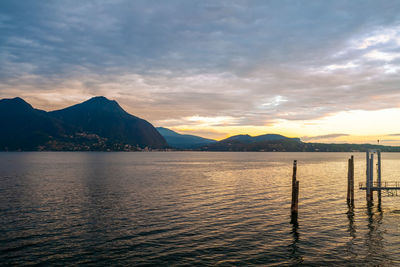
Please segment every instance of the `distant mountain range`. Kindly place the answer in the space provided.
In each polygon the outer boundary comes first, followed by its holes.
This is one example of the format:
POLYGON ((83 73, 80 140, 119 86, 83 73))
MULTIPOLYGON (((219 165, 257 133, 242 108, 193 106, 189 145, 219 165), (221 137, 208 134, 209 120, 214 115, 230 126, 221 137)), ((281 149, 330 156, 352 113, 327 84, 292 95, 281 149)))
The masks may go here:
POLYGON ((272 151, 281 152, 350 152, 365 151, 369 149, 380 149, 381 151, 392 152, 400 152, 400 147, 396 146, 385 146, 366 144, 335 144, 313 143, 307 143, 303 142, 298 138, 289 138, 285 136, 270 134, 253 137, 246 135, 233 136, 215 143, 200 147, 199 150, 210 151, 257 151, 274 152, 272 151))
POLYGON ((157 129, 164 137, 171 147, 183 150, 212 151, 242 151, 291 152, 342 152, 365 151, 369 149, 378 149, 389 152, 400 152, 400 147, 390 146, 382 146, 366 144, 335 144, 313 143, 307 143, 303 142, 298 138, 291 138, 276 134, 268 134, 256 136, 244 135, 237 135, 218 141, 213 140, 191 135, 183 135, 166 128, 158 127, 157 129))
POLYGON ((299 145, 302 144, 301 140, 298 138, 291 138, 276 134, 266 134, 264 135, 255 136, 245 135, 237 135, 227 138, 215 143, 204 146, 200 148, 201 150, 220 151, 287 151, 291 151, 299 149, 299 145))
POLYGON ((253 136, 255 137, 248 135, 235 135, 220 141, 225 143, 230 142, 236 142, 245 144, 258 143, 256 142, 270 141, 291 140, 298 142, 300 142, 300 138, 290 138, 277 134, 264 134, 266 135, 253 136))
POLYGON ((47 150, 62 151, 132 151, 171 148, 181 150, 214 151, 286 151, 290 152, 303 151, 338 152, 365 151, 369 149, 379 149, 383 151, 400 152, 400 147, 394 146, 382 146, 366 144, 338 144, 306 143, 297 138, 291 138, 276 134, 268 134, 256 136, 244 135, 237 135, 218 141, 192 135, 180 134, 169 129, 161 127, 155 128, 148 122, 132 115, 123 110, 116 101, 101 96, 90 99, 82 103, 59 110, 48 112, 34 108, 21 98, 5 99, 0 100, 0 151, 14 151, 18 150, 25 151, 47 150))
POLYGON ((201 147, 210 144, 218 142, 215 140, 204 138, 198 136, 185 134, 180 134, 176 132, 166 128, 162 127, 157 127, 158 132, 162 135, 170 146, 174 148, 183 149, 192 149, 201 147))
POLYGON ((145 148, 162 149, 168 146, 165 140, 149 122, 129 114, 121 108, 117 102, 103 97, 94 97, 82 103, 63 109, 51 112, 35 109, 21 98, 5 99, 0 100, 0 123, 1 127, 0 138, 0 150, 130 150, 140 150, 145 148))

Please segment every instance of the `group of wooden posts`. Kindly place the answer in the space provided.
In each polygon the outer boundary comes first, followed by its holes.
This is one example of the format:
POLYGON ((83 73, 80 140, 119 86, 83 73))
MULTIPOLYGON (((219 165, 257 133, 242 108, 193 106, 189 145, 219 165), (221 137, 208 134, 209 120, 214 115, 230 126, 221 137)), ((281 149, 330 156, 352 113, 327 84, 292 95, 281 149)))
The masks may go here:
MULTIPOLYGON (((373 199, 373 191, 377 191, 379 203, 381 202, 381 190, 384 190, 388 188, 381 186, 381 154, 379 150, 371 150, 366 152, 366 183, 365 187, 360 185, 360 189, 366 190, 366 198, 369 204, 373 199), (373 181, 374 163, 374 153, 376 152, 378 161, 377 164, 377 182, 375 186, 373 181)), ((293 165, 292 188, 292 192, 291 213, 292 223, 297 223, 298 211, 299 186, 299 182, 296 177, 297 173, 297 162, 298 161, 294 160, 293 165)), ((349 206, 354 206, 354 155, 348 160, 348 168, 347 191, 347 202, 349 206)), ((400 190, 396 182, 396 190, 400 190)))

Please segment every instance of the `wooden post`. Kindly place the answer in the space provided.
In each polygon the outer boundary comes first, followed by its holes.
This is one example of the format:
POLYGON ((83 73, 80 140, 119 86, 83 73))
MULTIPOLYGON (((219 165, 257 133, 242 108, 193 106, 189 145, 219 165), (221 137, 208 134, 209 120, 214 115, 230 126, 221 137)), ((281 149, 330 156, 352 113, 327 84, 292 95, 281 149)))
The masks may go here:
POLYGON ((350 177, 351 175, 350 184, 350 204, 353 205, 354 205, 354 157, 352 154, 351 159, 351 168, 350 177))
POLYGON ((352 155, 350 159, 348 161, 348 185, 347 198, 347 202, 349 205, 353 205, 354 203, 354 156, 352 155))
POLYGON ((369 200, 369 192, 370 184, 369 186, 370 180, 370 166, 369 168, 370 162, 369 152, 367 149, 366 156, 366 198, 368 202, 369 200))
POLYGON ((297 160, 294 160, 293 164, 293 168, 292 183, 292 187, 294 186, 297 178, 296 175, 297 177, 297 160))
POLYGON ((351 194, 351 188, 350 190, 351 186, 351 159, 348 159, 348 169, 347 190, 347 204, 350 204, 351 194))
POLYGON ((297 217, 298 211, 298 204, 299 188, 299 181, 296 181, 294 188, 294 199, 292 201, 292 207, 291 211, 293 215, 295 213, 297 217))
POLYGON ((298 205, 299 187, 299 180, 298 182, 296 177, 297 173, 297 160, 294 160, 293 165, 292 187, 292 193, 291 212, 291 223, 297 224, 298 209, 298 205))

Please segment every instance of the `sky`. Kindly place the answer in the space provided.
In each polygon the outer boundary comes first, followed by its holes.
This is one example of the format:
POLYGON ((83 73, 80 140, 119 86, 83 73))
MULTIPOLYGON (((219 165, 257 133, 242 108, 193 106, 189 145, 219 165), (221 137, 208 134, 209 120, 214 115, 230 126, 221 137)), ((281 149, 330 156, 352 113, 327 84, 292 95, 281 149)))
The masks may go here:
POLYGON ((100 95, 116 100, 127 112, 150 121, 154 126, 162 126, 184 133, 219 139, 238 134, 258 135, 268 133, 277 133, 311 142, 358 143, 378 143, 389 145, 400 145, 400 11, 400 1, 367 1, 316 0, 290 1, 280 0, 260 1, 154 0, 67 1, 1 0, 0 5, 0 98, 21 97, 37 108, 49 111, 66 107, 100 95))

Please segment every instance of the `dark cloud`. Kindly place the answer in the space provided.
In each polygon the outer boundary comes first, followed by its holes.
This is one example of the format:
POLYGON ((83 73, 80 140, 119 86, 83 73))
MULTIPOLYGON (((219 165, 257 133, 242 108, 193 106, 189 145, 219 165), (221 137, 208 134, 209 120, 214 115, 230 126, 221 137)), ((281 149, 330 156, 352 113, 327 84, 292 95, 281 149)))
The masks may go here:
POLYGON ((207 138, 218 140, 219 139, 225 138, 230 134, 226 132, 222 132, 211 129, 204 130, 198 129, 176 129, 177 132, 181 134, 187 134, 201 136, 207 138))
POLYGON ((335 139, 339 137, 348 136, 350 135, 348 134, 336 133, 338 134, 331 134, 315 136, 309 137, 307 136, 301 137, 302 141, 313 141, 318 140, 335 139))
POLYGON ((232 117, 231 125, 268 125, 279 119, 292 120, 309 120, 348 110, 373 110, 397 107, 400 102, 399 82, 400 60, 400 1, 209 1, 121 1, 0 1, 0 97, 23 96, 41 108, 52 109, 75 103, 93 95, 105 95, 121 102, 130 112, 154 121, 175 121, 178 126, 181 119, 192 116, 215 117, 232 117))

